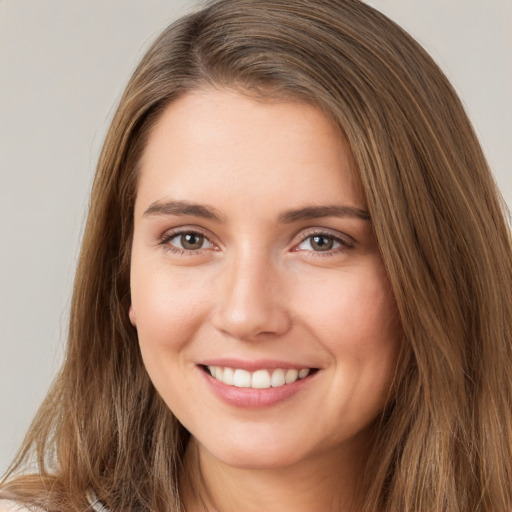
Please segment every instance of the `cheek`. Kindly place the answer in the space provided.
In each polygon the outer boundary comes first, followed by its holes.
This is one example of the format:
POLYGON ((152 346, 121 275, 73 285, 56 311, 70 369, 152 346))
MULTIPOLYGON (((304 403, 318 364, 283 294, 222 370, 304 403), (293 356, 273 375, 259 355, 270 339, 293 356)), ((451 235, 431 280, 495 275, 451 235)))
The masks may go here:
POLYGON ((176 390, 193 389, 192 377, 196 372, 190 372, 190 349, 204 323, 209 311, 211 289, 207 279, 200 279, 184 269, 174 268, 159 264, 145 265, 143 271, 139 272, 140 267, 132 263, 132 304, 135 317, 140 350, 148 374, 155 387, 169 408, 179 417, 187 417, 189 395, 176 390))
POLYGON ((191 341, 208 314, 212 291, 208 280, 199 273, 192 273, 180 268, 167 268, 158 267, 151 269, 146 267, 143 272, 132 272, 131 290, 132 294, 132 303, 140 345, 143 352, 153 351, 178 350, 191 341))
POLYGON ((314 286, 309 286, 297 294, 303 298, 302 316, 310 327, 315 330, 318 336, 330 349, 333 354, 349 352, 362 357, 376 354, 387 346, 394 345, 394 341, 400 338, 400 329, 396 307, 388 281, 382 269, 370 267, 371 268, 355 271, 343 270, 323 281, 318 279, 314 286))
POLYGON ((322 417, 329 417, 328 421, 346 426, 349 431, 356 431, 371 422, 382 410, 388 398, 396 367, 402 336, 394 299, 386 277, 383 272, 372 269, 367 272, 344 272, 336 279, 316 288, 316 292, 309 295, 308 308, 304 312, 311 330, 324 349, 331 353, 331 385, 326 393, 326 401, 336 405, 330 409, 322 412, 322 417))
POLYGON ((383 399, 387 396, 390 384, 395 373, 401 339, 401 328, 394 299, 387 278, 381 265, 376 264, 356 271, 342 270, 335 277, 318 284, 309 295, 309 299, 303 315, 307 324, 317 340, 330 354, 335 370, 334 379, 337 389, 345 389, 347 385, 351 387, 350 397, 355 407, 362 405, 368 406, 370 415, 381 407, 383 399))

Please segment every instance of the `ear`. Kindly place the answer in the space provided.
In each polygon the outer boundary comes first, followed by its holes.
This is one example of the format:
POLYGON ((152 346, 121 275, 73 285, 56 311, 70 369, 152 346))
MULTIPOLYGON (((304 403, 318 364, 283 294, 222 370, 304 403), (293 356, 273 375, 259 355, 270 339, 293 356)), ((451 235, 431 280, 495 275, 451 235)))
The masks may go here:
POLYGON ((136 324, 136 316, 132 305, 130 305, 129 310, 129 318, 131 323, 134 327, 138 326, 136 324))

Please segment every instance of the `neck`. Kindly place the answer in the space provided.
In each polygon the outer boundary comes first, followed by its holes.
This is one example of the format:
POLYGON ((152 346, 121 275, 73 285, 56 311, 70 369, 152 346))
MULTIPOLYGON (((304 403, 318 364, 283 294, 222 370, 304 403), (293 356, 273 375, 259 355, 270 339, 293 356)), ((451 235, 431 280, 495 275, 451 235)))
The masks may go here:
POLYGON ((274 468, 243 468, 230 466, 218 460, 191 438, 185 456, 185 470, 180 483, 180 489, 186 512, 229 512, 242 510, 246 512, 260 512, 264 510, 315 512, 319 510, 333 512, 356 512, 362 509, 357 503, 357 480, 364 462, 360 449, 356 455, 355 450, 325 453, 286 467, 274 468))

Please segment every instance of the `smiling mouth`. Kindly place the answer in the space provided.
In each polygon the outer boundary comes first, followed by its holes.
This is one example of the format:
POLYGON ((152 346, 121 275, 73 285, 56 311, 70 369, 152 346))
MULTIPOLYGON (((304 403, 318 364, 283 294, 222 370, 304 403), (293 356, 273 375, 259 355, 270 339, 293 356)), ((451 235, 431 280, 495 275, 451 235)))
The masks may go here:
POLYGON ((260 369, 253 372, 244 369, 216 366, 207 366, 201 365, 203 370, 216 380, 226 385, 241 388, 265 389, 274 388, 285 386, 307 377, 318 370, 315 368, 282 369, 278 368, 269 370, 267 369, 260 369))

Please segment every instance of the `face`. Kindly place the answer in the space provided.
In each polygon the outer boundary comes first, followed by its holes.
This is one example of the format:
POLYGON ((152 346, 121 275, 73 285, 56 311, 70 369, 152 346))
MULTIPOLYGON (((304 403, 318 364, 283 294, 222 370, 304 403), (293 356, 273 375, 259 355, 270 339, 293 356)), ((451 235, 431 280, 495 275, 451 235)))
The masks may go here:
POLYGON ((200 450, 223 463, 241 467, 282 466, 345 450, 366 436, 367 428, 383 409, 395 370, 400 334, 394 302, 372 230, 363 194, 357 179, 349 149, 332 123, 317 108, 301 103, 256 100, 229 90, 203 90, 180 97, 165 110, 150 136, 143 158, 135 209, 135 222, 131 269, 131 322, 137 329, 142 356, 150 378, 168 406, 195 439, 200 450))

